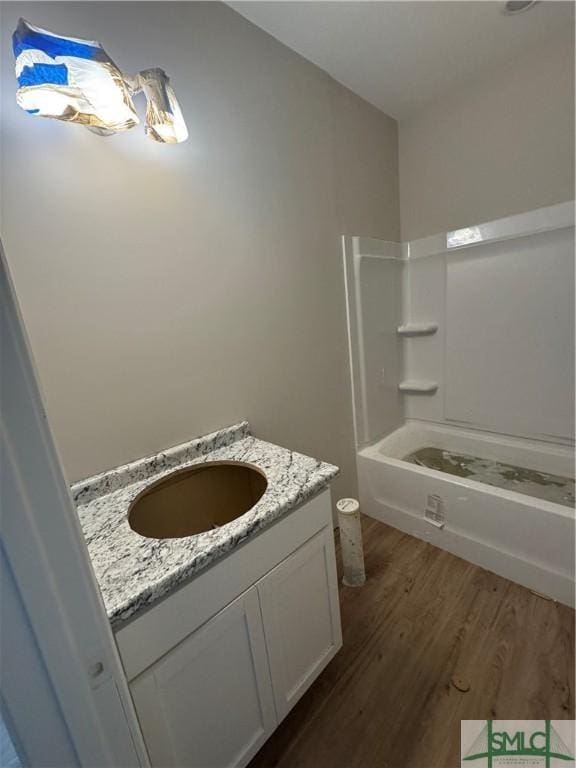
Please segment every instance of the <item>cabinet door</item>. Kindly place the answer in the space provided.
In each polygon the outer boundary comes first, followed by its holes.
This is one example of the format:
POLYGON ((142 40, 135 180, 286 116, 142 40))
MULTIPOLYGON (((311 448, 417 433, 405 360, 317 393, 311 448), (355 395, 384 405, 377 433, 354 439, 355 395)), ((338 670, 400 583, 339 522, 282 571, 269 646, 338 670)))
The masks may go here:
POLYGON ((266 576, 257 585, 270 664, 277 713, 280 720, 286 715, 336 653, 342 644, 333 534, 328 526, 311 539, 266 576))
POLYGON ((244 766, 256 752, 274 729, 276 721, 257 593, 254 587, 232 603, 132 682, 131 689, 153 767, 174 766, 192 768, 226 768, 230 766, 244 766))

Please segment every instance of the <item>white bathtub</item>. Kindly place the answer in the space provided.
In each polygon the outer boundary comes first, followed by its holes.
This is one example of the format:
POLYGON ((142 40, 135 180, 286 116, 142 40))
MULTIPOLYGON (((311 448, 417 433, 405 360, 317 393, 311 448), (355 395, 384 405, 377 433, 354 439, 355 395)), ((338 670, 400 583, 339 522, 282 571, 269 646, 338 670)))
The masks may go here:
POLYGON ((378 443, 360 450, 357 456, 361 507, 364 513, 500 575, 568 605, 574 606, 575 513, 569 507, 412 464, 401 458, 422 447, 435 447, 569 477, 574 477, 574 453, 572 448, 535 441, 511 438, 417 421, 409 422, 378 443), (438 506, 446 521, 442 529, 425 517, 425 508, 438 506))

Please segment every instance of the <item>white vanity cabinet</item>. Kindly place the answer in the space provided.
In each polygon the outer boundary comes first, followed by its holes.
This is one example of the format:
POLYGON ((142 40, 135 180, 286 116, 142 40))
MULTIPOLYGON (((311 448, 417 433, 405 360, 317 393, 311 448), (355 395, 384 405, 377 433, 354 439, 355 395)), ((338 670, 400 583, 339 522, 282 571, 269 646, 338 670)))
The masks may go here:
POLYGON ((153 767, 184 766, 188 768, 226 768, 245 766, 342 645, 330 497, 327 490, 294 510, 118 632, 116 637, 153 767))
POLYGON ((156 766, 198 766, 216 768, 232 765, 244 765, 263 743, 276 725, 273 700, 257 592, 253 587, 224 609, 136 679, 131 688, 152 764, 156 766))

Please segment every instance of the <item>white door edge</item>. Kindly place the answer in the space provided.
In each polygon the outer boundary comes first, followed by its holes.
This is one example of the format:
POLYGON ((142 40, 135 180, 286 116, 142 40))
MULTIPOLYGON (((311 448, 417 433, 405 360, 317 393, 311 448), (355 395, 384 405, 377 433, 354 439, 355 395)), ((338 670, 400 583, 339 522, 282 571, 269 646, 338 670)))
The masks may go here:
MULTIPOLYGON (((150 765, 120 660, 44 409, 30 349, 2 248, 0 243, 0 316, 2 380, 0 393, 1 507, 1 533, 3 547, 44 663, 81 765, 115 768, 150 765)), ((26 723, 17 724, 21 738, 26 735, 26 723)))

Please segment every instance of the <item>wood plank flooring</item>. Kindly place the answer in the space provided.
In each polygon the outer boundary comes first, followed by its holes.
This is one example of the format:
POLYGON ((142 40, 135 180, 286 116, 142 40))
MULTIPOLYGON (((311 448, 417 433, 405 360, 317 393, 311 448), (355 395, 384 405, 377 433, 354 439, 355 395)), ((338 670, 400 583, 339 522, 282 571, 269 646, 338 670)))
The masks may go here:
POLYGON ((512 719, 574 719, 574 610, 535 595, 528 590, 381 523, 365 518, 363 522, 367 584, 359 589, 339 587, 345 646, 250 763, 250 768, 454 768, 459 766, 460 720, 493 718, 512 719), (450 683, 455 674, 470 684, 469 692, 461 692, 450 683))

